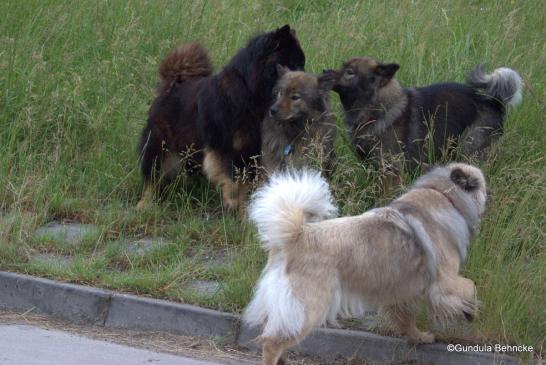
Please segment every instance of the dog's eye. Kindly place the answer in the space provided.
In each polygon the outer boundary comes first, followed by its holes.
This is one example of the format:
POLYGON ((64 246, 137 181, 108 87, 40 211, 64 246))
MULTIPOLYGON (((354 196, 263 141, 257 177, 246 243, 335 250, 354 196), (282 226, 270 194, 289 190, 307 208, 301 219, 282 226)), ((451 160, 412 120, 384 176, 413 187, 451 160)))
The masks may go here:
POLYGON ((350 79, 354 77, 355 75, 353 70, 351 69, 347 69, 346 71, 345 69, 344 76, 346 79, 350 79))
POLYGON ((292 95, 291 96, 291 100, 296 101, 300 99, 301 98, 299 94, 294 94, 292 95))

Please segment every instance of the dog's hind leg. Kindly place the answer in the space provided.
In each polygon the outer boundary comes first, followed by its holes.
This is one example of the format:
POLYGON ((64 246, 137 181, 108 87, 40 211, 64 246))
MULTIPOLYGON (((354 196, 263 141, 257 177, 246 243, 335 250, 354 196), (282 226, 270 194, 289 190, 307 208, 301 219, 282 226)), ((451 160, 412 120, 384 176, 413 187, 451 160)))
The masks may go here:
POLYGON ((479 114, 477 120, 462 133, 460 146, 461 152, 467 159, 480 159, 482 160, 487 156, 488 148, 502 136, 502 117, 491 111, 485 111, 481 110, 479 114))
POLYGON ((143 164, 142 168, 144 177, 144 184, 143 193, 141 198, 137 205, 137 209, 141 210, 148 206, 153 200, 157 189, 175 178, 181 170, 181 160, 177 154, 169 152, 156 155, 153 162, 154 166, 148 167, 144 165, 149 162, 143 160, 142 164, 143 164), (144 170, 149 169, 149 172, 144 170))
POLYGON ((137 210, 142 210, 146 208, 153 200, 155 193, 155 189, 151 181, 145 181, 144 184, 143 193, 136 207, 137 210))
POLYGON ((162 149, 157 137, 152 129, 146 128, 142 134, 139 148, 141 156, 140 166, 142 175, 144 179, 144 184, 143 193, 141 198, 137 205, 137 209, 141 210, 150 204, 154 197, 155 193, 155 186, 157 185, 159 178, 159 171, 161 168, 163 153, 162 149))
POLYGON ((312 329, 316 327, 318 320, 324 315, 317 311, 313 311, 307 313, 306 322, 302 331, 298 335, 288 338, 282 338, 284 339, 259 336, 259 341, 262 345, 262 351, 263 365, 284 365, 285 363, 283 356, 286 351, 300 342, 310 333, 312 329))
POLYGON ((386 204, 392 200, 392 196, 401 188, 404 186, 403 176, 404 164, 401 155, 396 156, 390 156, 381 159, 380 171, 381 175, 381 200, 386 204))
POLYGON ((295 338, 285 339, 281 340, 277 339, 265 338, 262 341, 262 349, 263 365, 284 365, 285 363, 283 356, 284 352, 289 348, 295 345, 299 340, 295 338))
POLYGON ((211 182, 221 187, 224 204, 228 209, 237 209, 239 204, 239 186, 231 177, 229 171, 231 161, 228 161, 221 156, 217 151, 206 149, 203 164, 203 169, 206 175, 211 182))
POLYGON ((305 320, 301 329, 295 334, 288 338, 270 337, 260 336, 259 340, 262 344, 263 354, 263 365, 283 365, 282 356, 286 350, 302 341, 310 332, 324 322, 328 314, 330 302, 328 295, 324 296, 320 295, 331 291, 332 281, 325 280, 322 282, 313 286, 311 290, 308 285, 298 288, 293 288, 296 294, 305 306, 305 320))
POLYGON ((435 340, 434 334, 427 332, 423 332, 418 329, 416 325, 415 313, 413 309, 395 305, 384 308, 384 311, 389 314, 389 316, 394 325, 396 325, 402 334, 407 338, 408 342, 412 344, 429 343, 433 343, 435 340))

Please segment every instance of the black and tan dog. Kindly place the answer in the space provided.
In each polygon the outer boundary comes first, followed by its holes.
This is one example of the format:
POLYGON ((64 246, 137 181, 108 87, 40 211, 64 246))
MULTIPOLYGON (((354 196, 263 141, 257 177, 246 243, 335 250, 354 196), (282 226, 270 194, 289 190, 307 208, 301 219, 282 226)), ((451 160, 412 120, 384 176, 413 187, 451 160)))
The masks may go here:
POLYGON ((329 95, 335 79, 330 75, 322 75, 318 77, 312 74, 300 71, 292 71, 282 66, 278 66, 278 74, 281 76, 273 91, 274 101, 262 126, 262 163, 268 176, 277 170, 289 168, 301 168, 305 166, 312 166, 328 173, 332 171, 333 144, 336 134, 335 116, 330 112, 329 95))
POLYGON ((293 29, 286 25, 276 30, 262 34, 250 40, 219 73, 212 75, 212 67, 206 51, 196 43, 184 45, 172 51, 160 65, 161 82, 158 89, 158 94, 149 111, 148 122, 142 133, 140 144, 141 168, 144 179, 144 194, 137 207, 142 208, 153 197, 155 187, 173 178, 183 169, 193 172, 198 171, 201 167, 210 181, 221 186, 224 203, 228 208, 236 208, 245 200, 247 183, 238 174, 246 174, 253 163, 253 158, 259 156, 261 145, 261 125, 270 104, 272 90, 278 78, 277 64, 293 69, 303 70, 306 59, 293 29))
POLYGON ((483 157, 486 150, 502 133, 506 106, 516 106, 522 99, 522 80, 516 71, 508 68, 498 68, 491 74, 485 74, 480 66, 471 73, 467 85, 455 83, 441 83, 419 88, 404 88, 393 77, 399 68, 399 64, 383 64, 373 59, 365 57, 358 57, 345 62, 340 70, 325 72, 335 75, 336 81, 333 89, 339 94, 345 114, 345 119, 354 143, 361 157, 383 162, 387 156, 395 161, 397 157, 411 167, 424 163, 431 163, 439 160, 448 149, 450 141, 459 146, 460 150, 464 155, 472 157, 483 157))

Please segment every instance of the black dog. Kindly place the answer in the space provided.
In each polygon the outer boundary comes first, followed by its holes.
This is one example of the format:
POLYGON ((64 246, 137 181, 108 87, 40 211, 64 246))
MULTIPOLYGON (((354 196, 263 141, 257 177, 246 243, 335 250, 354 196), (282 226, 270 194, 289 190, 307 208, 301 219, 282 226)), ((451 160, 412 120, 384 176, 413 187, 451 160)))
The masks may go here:
POLYGON ((241 176, 248 174, 255 156, 259 156, 261 144, 261 123, 270 104, 272 90, 277 80, 277 64, 300 70, 304 69, 305 57, 294 31, 286 24, 277 30, 259 35, 248 42, 221 71, 212 76, 212 67, 206 52, 201 46, 195 43, 182 46, 174 50, 163 60, 159 71, 161 78, 158 94, 150 109, 147 126, 143 130, 140 143, 141 167, 145 186, 143 196, 137 207, 142 208, 154 196, 154 187, 173 178, 183 169, 193 173, 201 167, 210 181, 221 186, 225 205, 235 209, 244 201, 248 185, 241 176))
POLYGON ((345 117, 353 142, 362 158, 370 158, 383 164, 386 157, 394 161, 395 171, 400 167, 400 161, 413 168, 420 164, 437 161, 446 150, 450 141, 459 145, 464 156, 483 157, 485 150, 502 132, 503 120, 507 106, 513 106, 521 102, 522 80, 516 71, 508 68, 499 68, 489 75, 484 73, 481 67, 476 68, 470 76, 467 85, 455 83, 442 83, 420 88, 402 88, 394 76, 400 65, 395 64, 382 64, 371 58, 362 57, 348 60, 339 71, 325 71, 335 75, 336 81, 333 90, 339 94, 345 113, 345 117))

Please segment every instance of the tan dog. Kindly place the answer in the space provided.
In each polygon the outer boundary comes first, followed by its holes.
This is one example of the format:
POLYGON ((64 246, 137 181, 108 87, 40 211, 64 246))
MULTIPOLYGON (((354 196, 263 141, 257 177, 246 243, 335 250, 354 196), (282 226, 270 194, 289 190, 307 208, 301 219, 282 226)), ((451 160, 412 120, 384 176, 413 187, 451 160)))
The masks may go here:
POLYGON ((431 333, 422 332, 416 327, 415 316, 416 303, 421 297, 427 300, 434 318, 450 319, 454 316, 465 316, 470 321, 477 307, 475 284, 469 279, 459 276, 459 267, 465 257, 471 238, 477 233, 487 196, 484 176, 478 168, 465 164, 455 163, 444 167, 438 167, 417 180, 410 190, 386 207, 373 209, 361 215, 324 220, 336 214, 328 184, 318 173, 306 171, 273 175, 268 183, 255 193, 249 211, 251 220, 256 223, 263 246, 269 253, 268 261, 257 286, 254 297, 244 314, 244 321, 251 326, 264 325, 263 332, 259 339, 263 347, 263 360, 265 365, 276 365, 285 350, 298 343, 315 328, 327 322, 335 322, 338 315, 355 317, 363 315, 364 303, 382 308, 411 343, 429 343, 435 340, 431 333))
POLYGON ((262 124, 262 163, 267 176, 280 169, 290 168, 315 167, 329 174, 332 170, 333 146, 336 133, 335 116, 330 112, 329 94, 335 81, 334 76, 326 74, 318 76, 301 71, 291 71, 285 67, 278 65, 277 72, 280 77, 273 91, 275 100, 262 124))

